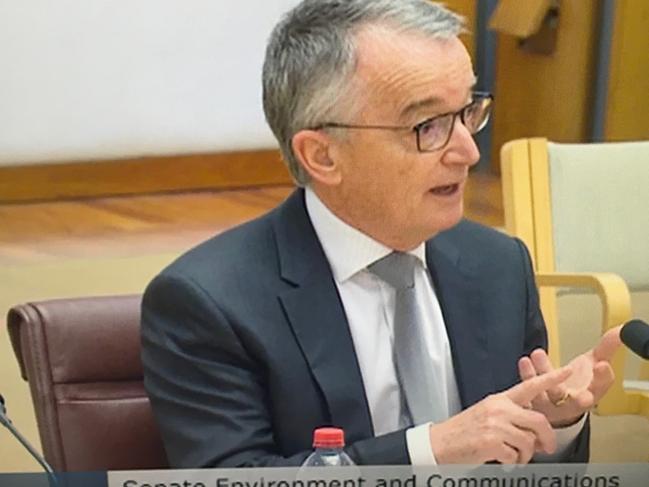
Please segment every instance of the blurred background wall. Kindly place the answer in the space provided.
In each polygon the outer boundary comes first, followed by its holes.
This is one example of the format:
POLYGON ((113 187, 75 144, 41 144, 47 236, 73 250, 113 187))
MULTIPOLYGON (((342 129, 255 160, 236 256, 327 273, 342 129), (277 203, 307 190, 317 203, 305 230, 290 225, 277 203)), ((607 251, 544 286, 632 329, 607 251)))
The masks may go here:
POLYGON ((295 0, 281 0, 249 2, 154 0, 121 1, 31 0, 18 2, 9 0, 0 3, 0 59, 2 63, 0 82, 1 129, 0 134, 0 164, 9 165, 114 158, 127 156, 173 154, 274 147, 274 141, 259 109, 261 96, 260 75, 266 39, 277 19, 295 0))
MULTIPOLYGON (((93 1, 0 0, 0 201, 94 194, 106 194, 273 183, 289 180, 274 150, 276 145, 264 121, 261 105, 260 73, 266 39, 275 22, 296 0, 237 2, 145 0, 134 2, 93 1), (248 154, 231 164, 216 155, 242 151, 248 154), (178 166, 185 168, 182 179, 174 176, 178 166), (119 178, 121 172, 138 177, 119 178), (179 165, 172 157, 184 156, 179 165), (230 182, 226 176, 237 170, 230 182)), ((462 37, 474 58, 482 89, 493 91, 496 97, 493 127, 479 139, 483 150, 482 167, 498 172, 498 151, 504 142, 518 137, 543 136, 562 142, 640 139, 649 136, 649 37, 647 30, 649 3, 638 0, 562 0, 552 19, 555 46, 547 53, 530 52, 519 37, 489 29, 489 20, 500 3, 523 3, 492 0, 448 0, 447 5, 466 16, 469 32, 462 37)), ((534 0, 524 5, 536 5, 545 10, 552 0, 534 0)))

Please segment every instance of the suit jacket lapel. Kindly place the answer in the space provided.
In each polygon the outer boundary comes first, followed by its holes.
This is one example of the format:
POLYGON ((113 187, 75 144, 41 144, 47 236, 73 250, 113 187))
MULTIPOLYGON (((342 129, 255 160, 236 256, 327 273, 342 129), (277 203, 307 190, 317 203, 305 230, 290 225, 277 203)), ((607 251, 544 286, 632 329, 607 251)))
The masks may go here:
POLYGON ((441 233, 426 244, 427 263, 430 270, 443 314, 452 352, 455 373, 463 407, 469 407, 494 391, 495 384, 489 359, 488 346, 487 324, 483 322, 482 308, 484 304, 481 294, 484 283, 481 278, 473 274, 456 247, 441 233))
POLYGON ((274 224, 282 278, 296 286, 280 294, 279 298, 301 349, 321 390, 331 415, 332 424, 343 428, 349 440, 353 441, 373 435, 370 413, 365 394, 362 379, 346 317, 330 267, 307 214, 302 190, 297 190, 285 203, 277 214, 274 224))

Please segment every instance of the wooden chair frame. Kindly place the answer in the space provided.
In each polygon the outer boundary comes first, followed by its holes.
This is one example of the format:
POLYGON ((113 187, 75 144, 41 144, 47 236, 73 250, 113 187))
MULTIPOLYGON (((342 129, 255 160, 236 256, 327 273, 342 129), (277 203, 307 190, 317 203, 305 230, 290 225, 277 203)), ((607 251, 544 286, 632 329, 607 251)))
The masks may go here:
MULTIPOLYGON (((546 321, 550 346, 550 357, 554 365, 560 364, 560 349, 556 303, 556 288, 585 288, 596 292, 602 303, 602 333, 629 320, 631 316, 631 300, 627 285, 620 276, 610 273, 555 273, 550 192, 548 141, 543 138, 531 138, 512 141, 504 145, 501 151, 502 179, 506 232, 522 240, 530 249, 540 295, 541 307, 546 321)), ((597 406, 596 412, 601 415, 626 414, 637 414, 649 417, 649 391, 625 390, 623 386, 623 377, 627 351, 621 347, 611 362, 616 375, 615 383, 597 406)))

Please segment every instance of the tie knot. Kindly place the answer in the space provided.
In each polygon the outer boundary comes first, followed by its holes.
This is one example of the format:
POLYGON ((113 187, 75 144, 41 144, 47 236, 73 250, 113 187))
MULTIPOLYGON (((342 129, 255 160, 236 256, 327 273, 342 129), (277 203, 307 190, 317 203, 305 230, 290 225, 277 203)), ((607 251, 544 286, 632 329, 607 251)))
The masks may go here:
POLYGON ((368 270, 379 277, 397 290, 409 288, 413 287, 414 283, 414 271, 417 259, 414 255, 401 252, 393 252, 368 266, 368 270))

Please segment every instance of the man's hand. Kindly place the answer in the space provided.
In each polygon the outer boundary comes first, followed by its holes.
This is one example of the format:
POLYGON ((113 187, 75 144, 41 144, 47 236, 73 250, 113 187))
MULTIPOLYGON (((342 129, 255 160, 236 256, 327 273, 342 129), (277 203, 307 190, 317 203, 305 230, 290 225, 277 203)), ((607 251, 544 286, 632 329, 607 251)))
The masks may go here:
POLYGON ((456 463, 471 464, 479 464, 491 461, 497 461, 504 464, 527 464, 537 450, 552 454, 556 447, 556 437, 551 425, 543 414, 527 408, 533 399, 551 389, 556 388, 569 377, 572 372, 566 367, 541 375, 535 376, 503 392, 491 395, 473 406, 442 423, 430 425, 431 446, 438 464, 456 463))
MULTIPOLYGON (((543 413, 553 426, 558 427, 574 424, 583 414, 594 406, 607 391, 613 383, 614 375, 610 362, 614 353, 621 344, 620 335, 621 326, 610 330, 602 336, 598 344, 591 350, 578 356, 565 366, 572 371, 570 377, 563 383, 556 384, 540 394, 531 401, 531 405, 534 410, 543 413)), ((525 382, 533 379, 539 375, 551 372, 553 368, 548 356, 544 350, 538 348, 528 357, 524 357, 519 360, 519 371, 521 379, 525 382)))

